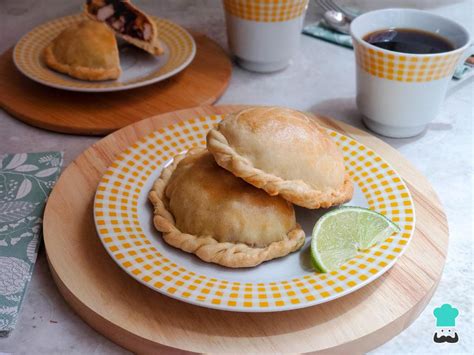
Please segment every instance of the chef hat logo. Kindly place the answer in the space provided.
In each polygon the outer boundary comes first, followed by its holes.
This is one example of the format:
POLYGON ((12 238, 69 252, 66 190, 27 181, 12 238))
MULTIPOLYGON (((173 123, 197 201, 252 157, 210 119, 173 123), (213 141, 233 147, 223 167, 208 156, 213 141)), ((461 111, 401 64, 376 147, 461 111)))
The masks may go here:
POLYGON ((457 309, 453 307, 449 304, 444 304, 440 307, 436 308, 435 309, 433 313, 437 320, 436 321, 436 326, 439 327, 454 327, 455 325, 455 320, 459 313, 458 309, 457 309))

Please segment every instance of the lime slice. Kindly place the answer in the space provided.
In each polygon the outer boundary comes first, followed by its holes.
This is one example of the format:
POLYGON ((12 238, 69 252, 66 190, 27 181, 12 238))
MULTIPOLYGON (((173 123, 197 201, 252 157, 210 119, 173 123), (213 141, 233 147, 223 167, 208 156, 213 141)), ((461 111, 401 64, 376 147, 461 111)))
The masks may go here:
POLYGON ((356 256, 359 250, 365 250, 386 239, 394 232, 401 231, 397 225, 383 215, 369 209, 358 207, 344 206, 331 211, 322 216, 315 225, 312 235, 311 249, 312 263, 317 270, 323 272, 327 272, 338 268, 347 261, 356 256))

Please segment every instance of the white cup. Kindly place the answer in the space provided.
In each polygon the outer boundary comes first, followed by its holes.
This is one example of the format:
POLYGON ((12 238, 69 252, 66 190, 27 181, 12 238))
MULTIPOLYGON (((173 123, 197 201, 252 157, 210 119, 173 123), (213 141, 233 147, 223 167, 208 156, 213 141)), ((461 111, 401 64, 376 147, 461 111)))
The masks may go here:
POLYGON ((433 120, 439 111, 456 66, 473 52, 468 31, 457 23, 443 17, 419 10, 407 9, 385 9, 366 13, 356 18, 351 24, 351 34, 356 55, 357 105, 363 116, 364 123, 372 130, 384 136, 399 138, 410 137, 420 134, 425 130, 429 122, 433 120), (441 35, 453 44, 455 49, 448 52, 433 54, 413 54, 390 51, 375 46, 363 40, 364 36, 375 31, 390 28, 398 28, 417 29, 441 35))
POLYGON ((303 22, 308 0, 223 0, 226 17, 226 24, 229 48, 234 55, 238 64, 248 70, 258 72, 271 72, 281 70, 288 66, 290 60, 298 50, 303 22))

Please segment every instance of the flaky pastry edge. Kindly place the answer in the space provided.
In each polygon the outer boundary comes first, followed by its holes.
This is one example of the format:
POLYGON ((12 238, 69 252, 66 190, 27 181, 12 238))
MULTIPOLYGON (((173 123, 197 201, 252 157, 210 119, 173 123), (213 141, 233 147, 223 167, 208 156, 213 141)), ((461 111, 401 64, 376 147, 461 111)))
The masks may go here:
MULTIPOLYGON (((119 67, 106 69, 107 68, 92 68, 81 66, 76 66, 74 67, 70 65, 61 63, 57 60, 54 54, 52 49, 54 45, 53 43, 50 43, 44 50, 43 54, 45 62, 48 67, 57 71, 78 79, 92 81, 101 81, 105 80, 118 79, 121 73, 121 69, 119 67)), ((118 57, 118 50, 117 55, 118 57)))
POLYGON ((225 136, 218 129, 211 129, 207 135, 207 148, 213 155, 218 165, 226 169, 236 176, 242 179, 256 187, 262 189, 272 196, 279 195, 288 201, 302 207, 310 209, 327 208, 347 202, 352 198, 353 192, 353 186, 348 173, 345 174, 343 184, 339 190, 329 189, 326 191, 316 190, 308 184, 301 180, 287 180, 257 168, 246 158, 240 155, 234 148, 230 146, 225 136))
POLYGON ((258 265, 265 261, 285 256, 301 248, 305 241, 305 233, 297 223, 295 229, 288 231, 287 238, 281 241, 274 242, 263 248, 255 247, 242 243, 219 242, 211 236, 198 236, 182 232, 176 227, 174 217, 167 207, 165 191, 172 174, 181 160, 183 160, 187 155, 201 153, 205 148, 193 148, 186 153, 175 156, 173 163, 164 169, 161 175, 155 182, 148 196, 150 201, 154 207, 154 213, 153 222, 156 229, 161 232, 164 240, 171 245, 186 252, 195 254, 204 261, 213 263, 232 268, 253 267, 258 265))

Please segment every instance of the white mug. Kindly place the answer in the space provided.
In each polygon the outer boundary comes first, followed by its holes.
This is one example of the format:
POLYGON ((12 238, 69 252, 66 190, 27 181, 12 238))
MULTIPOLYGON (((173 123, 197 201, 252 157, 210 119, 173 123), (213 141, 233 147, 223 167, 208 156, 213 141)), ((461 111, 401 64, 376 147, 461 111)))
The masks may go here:
POLYGON ((429 122, 433 120, 439 111, 456 66, 467 58, 472 52, 469 33, 465 28, 455 22, 440 16, 419 10, 407 9, 385 9, 366 13, 356 18, 351 24, 351 34, 356 55, 357 105, 363 116, 364 123, 372 130, 384 136, 399 138, 410 137, 420 134, 425 130, 429 122), (430 54, 415 54, 395 52, 377 47, 363 40, 368 33, 391 28, 415 29, 438 34, 450 41, 454 46, 454 50, 442 53, 430 54))
POLYGON ((226 18, 226 24, 229 48, 234 55, 238 64, 248 70, 258 72, 271 72, 281 70, 287 67, 291 59, 298 49, 305 12, 308 4, 308 0, 223 0, 226 18))

